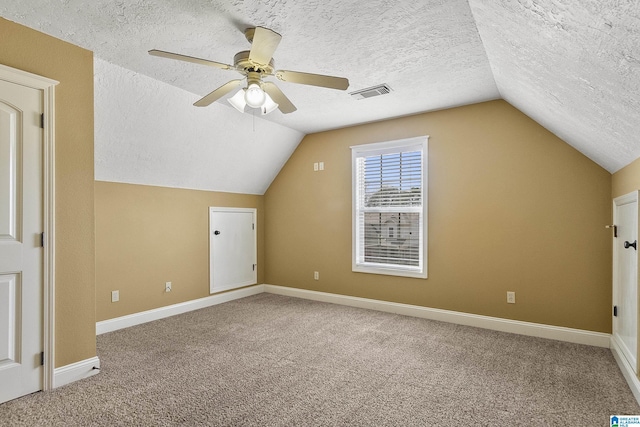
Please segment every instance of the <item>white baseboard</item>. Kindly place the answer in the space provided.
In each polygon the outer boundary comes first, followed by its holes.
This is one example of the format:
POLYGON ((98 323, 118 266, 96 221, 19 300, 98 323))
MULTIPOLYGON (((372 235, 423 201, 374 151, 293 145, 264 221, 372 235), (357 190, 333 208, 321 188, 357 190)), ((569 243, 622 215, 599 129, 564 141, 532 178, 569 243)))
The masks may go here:
POLYGON ((513 320, 492 317, 418 306, 342 295, 266 284, 263 291, 270 293, 362 308, 375 310, 428 319, 500 331, 563 341, 600 347, 610 348, 610 334, 513 320))
POLYGON ((636 400, 640 403, 640 382, 634 370, 622 352, 615 338, 611 335, 610 346, 611 350, 614 357, 636 400))
POLYGON ((252 286, 207 297, 103 321, 96 323, 96 331, 97 335, 199 309, 258 294, 264 292, 343 305, 380 311, 494 330, 594 346, 609 348, 611 344, 611 334, 520 321, 405 304, 370 299, 280 286, 264 284, 252 286))
POLYGON ((96 333, 97 335, 149 322, 215 305, 246 297, 264 292, 264 285, 256 285, 211 296, 159 308, 107 320, 96 323, 96 333))
POLYGON ((73 382, 79 380, 98 374, 100 371, 100 361, 98 357, 93 357, 58 368, 54 368, 54 374, 53 387, 55 388, 60 387, 73 382))

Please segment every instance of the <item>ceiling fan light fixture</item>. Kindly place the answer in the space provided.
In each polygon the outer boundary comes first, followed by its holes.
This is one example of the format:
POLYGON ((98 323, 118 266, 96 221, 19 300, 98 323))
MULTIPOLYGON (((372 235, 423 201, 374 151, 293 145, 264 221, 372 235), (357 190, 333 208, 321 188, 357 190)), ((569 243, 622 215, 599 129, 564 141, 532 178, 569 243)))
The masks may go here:
MULTIPOLYGON (((251 106, 246 101, 246 97, 247 87, 239 90, 236 94, 226 100, 237 110, 242 113, 244 113, 247 105, 251 106)), ((263 92, 264 96, 264 100, 262 104, 254 108, 259 108, 262 115, 268 114, 272 112, 279 107, 279 104, 275 103, 271 97, 265 92, 263 92)))
POLYGON ((258 108, 262 107, 265 102, 266 98, 266 94, 259 85, 255 83, 248 84, 248 86, 244 94, 244 99, 246 102, 246 104, 253 108, 258 108))
POLYGON ((228 99, 228 101, 233 107, 239 111, 239 112, 244 113, 244 109, 247 104, 245 100, 245 89, 241 89, 232 97, 228 99))
POLYGON ((279 104, 278 104, 272 100, 272 99, 269 95, 265 93, 265 101, 261 107, 260 107, 262 115, 265 115, 270 113, 279 107, 279 104))

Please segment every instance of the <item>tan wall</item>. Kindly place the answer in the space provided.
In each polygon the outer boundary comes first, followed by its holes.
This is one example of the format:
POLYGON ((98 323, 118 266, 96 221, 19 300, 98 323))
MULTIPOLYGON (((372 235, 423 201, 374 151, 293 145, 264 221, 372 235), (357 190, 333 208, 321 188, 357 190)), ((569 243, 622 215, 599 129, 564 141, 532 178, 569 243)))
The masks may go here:
POLYGON ((97 320, 100 321, 204 297, 209 296, 209 245, 208 234, 210 206, 256 208, 258 215, 257 232, 258 236, 258 283, 263 283, 264 247, 264 220, 263 196, 180 189, 96 181, 95 186, 96 230, 96 300, 97 320), (120 301, 116 303, 111 302, 111 290, 120 290, 120 301), (164 293, 164 287, 166 281, 172 281, 172 292, 164 293))
POLYGON ((404 303, 610 333, 611 273, 610 233, 604 227, 611 217, 611 175, 504 101, 494 101, 480 104, 310 135, 305 138, 265 194, 266 283, 404 303), (404 138, 429 134, 429 236, 428 279, 413 279, 351 272, 351 145, 404 138), (516 291, 516 305, 506 303, 506 291, 516 291), (313 172, 313 162, 325 161, 325 172, 313 172), (313 271, 320 271, 320 281, 313 281, 313 271))
POLYGON ((0 63, 12 67, 57 80, 61 83, 56 87, 56 187, 55 191, 56 217, 56 289, 56 316, 55 365, 58 367, 95 356, 95 280, 93 178, 94 174, 93 151, 93 57, 91 52, 6 20, 0 17, 0 63))
POLYGON ((638 159, 613 174, 612 181, 612 197, 615 198, 629 193, 636 190, 640 189, 640 159, 638 159))

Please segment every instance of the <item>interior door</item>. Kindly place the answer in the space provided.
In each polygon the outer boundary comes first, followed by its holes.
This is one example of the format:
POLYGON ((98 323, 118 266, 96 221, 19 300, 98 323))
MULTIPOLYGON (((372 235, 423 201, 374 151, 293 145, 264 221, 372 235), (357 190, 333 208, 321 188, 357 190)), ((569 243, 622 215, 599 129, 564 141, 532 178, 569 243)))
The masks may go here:
POLYGON ((43 91, 0 80, 0 403, 42 389, 42 378, 41 353, 43 349, 43 251, 41 245, 41 233, 43 229, 43 136, 40 119, 43 108, 43 91))
POLYGON ((257 266, 256 209, 210 207, 210 214, 210 293, 213 293, 250 285, 257 283, 257 266))
POLYGON ((637 373, 637 361, 638 333, 637 329, 638 315, 637 266, 638 262, 638 192, 634 192, 627 195, 619 197, 614 200, 614 220, 616 227, 613 251, 614 258, 613 315, 613 335, 623 354, 633 369, 637 373))

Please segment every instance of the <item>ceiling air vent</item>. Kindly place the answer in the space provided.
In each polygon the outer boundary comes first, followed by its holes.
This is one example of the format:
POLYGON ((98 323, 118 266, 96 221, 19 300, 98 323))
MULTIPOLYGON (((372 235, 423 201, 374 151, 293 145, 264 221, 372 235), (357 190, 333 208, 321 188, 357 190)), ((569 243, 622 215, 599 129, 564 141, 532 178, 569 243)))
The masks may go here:
POLYGON ((356 91, 349 93, 353 98, 359 100, 387 94, 391 92, 391 88, 386 84, 382 84, 376 86, 356 91))

